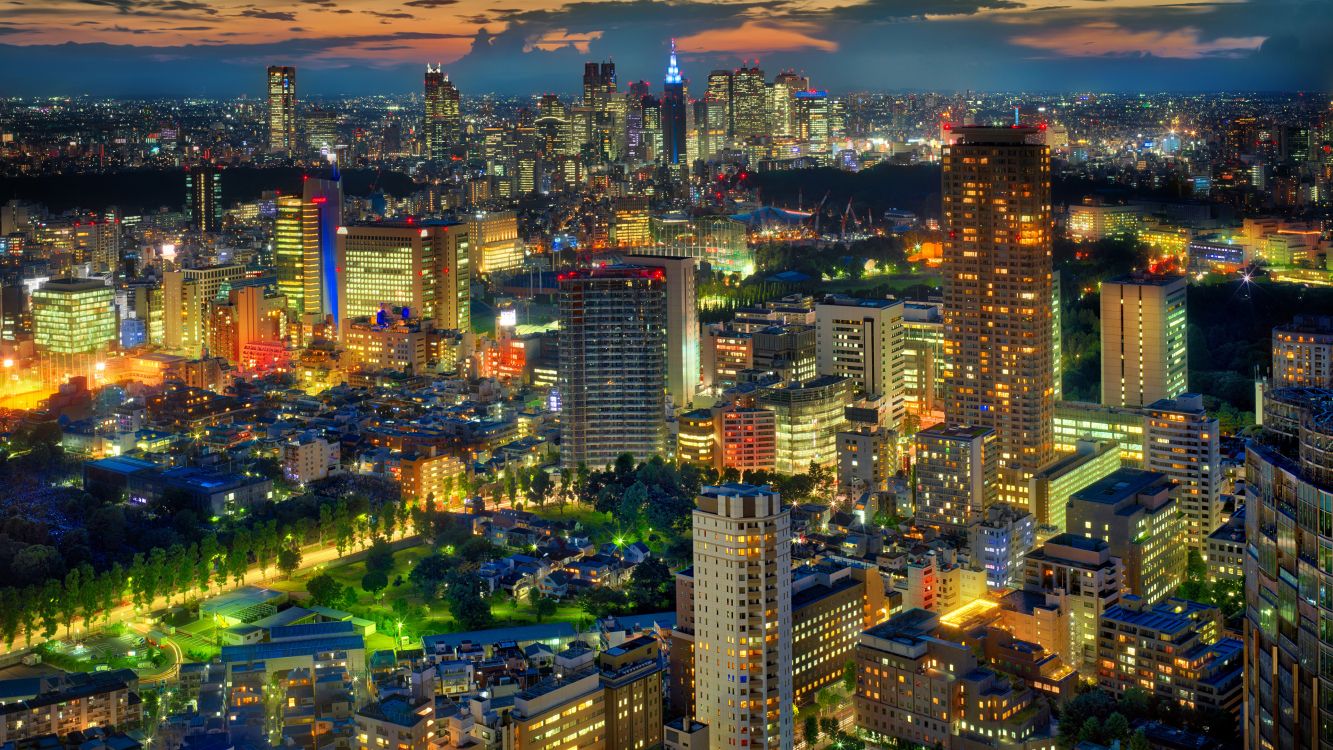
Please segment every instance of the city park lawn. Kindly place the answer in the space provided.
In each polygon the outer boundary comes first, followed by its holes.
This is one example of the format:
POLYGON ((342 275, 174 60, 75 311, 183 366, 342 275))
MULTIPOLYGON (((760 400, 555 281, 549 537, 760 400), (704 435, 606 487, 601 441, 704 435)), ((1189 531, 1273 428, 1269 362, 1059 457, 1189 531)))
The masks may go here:
MULTIPOLYGON (((392 645, 398 622, 402 621, 402 635, 413 639, 425 635, 449 632, 459 629, 443 599, 425 601, 408 582, 410 572, 417 562, 433 552, 431 545, 425 543, 395 552, 393 570, 388 574, 389 585, 376 596, 362 590, 361 581, 366 571, 365 562, 361 560, 335 565, 326 565, 297 573, 292 579, 266 581, 263 585, 295 594, 298 601, 306 592, 306 586, 310 579, 325 573, 350 590, 354 600, 341 607, 355 616, 376 622, 379 632, 367 640, 367 649, 388 648, 392 645)), ((495 627, 532 624, 537 622, 533 609, 526 601, 515 604, 507 594, 498 593, 490 598, 495 627)), ((552 616, 544 618, 543 622, 563 621, 576 622, 589 619, 577 605, 568 602, 562 604, 552 616)))

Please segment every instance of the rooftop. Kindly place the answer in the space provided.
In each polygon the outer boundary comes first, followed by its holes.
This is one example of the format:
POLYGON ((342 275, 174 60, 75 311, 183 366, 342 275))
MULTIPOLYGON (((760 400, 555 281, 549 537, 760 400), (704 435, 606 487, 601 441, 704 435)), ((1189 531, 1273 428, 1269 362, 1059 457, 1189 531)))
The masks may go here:
POLYGON ((1120 468, 1108 476, 1089 485, 1071 495, 1071 500, 1116 505, 1168 479, 1166 475, 1161 473, 1129 468, 1120 468))

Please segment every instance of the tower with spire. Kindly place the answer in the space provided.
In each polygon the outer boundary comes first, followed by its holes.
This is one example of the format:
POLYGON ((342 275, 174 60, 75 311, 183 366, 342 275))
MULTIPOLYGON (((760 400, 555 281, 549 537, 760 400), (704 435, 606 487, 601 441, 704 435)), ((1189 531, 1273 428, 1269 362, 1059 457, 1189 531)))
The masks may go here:
POLYGON ((675 40, 671 39, 670 54, 664 85, 664 91, 661 103, 661 124, 663 148, 662 156, 665 162, 672 165, 680 165, 686 156, 687 123, 686 108, 688 103, 685 88, 685 82, 678 64, 675 40))

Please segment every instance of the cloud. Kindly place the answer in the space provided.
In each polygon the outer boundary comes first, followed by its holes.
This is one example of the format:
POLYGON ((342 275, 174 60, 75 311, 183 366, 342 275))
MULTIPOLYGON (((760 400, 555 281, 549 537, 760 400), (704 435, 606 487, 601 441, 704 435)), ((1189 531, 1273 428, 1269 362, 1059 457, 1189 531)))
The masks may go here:
POLYGON ((1113 22, 1096 22, 1074 27, 1061 28, 1014 36, 1010 41, 1019 45, 1065 57, 1104 57, 1141 55, 1173 59, 1194 59, 1217 56, 1236 56, 1257 51, 1265 41, 1265 36, 1225 37, 1204 39, 1199 29, 1188 27, 1168 31, 1148 30, 1135 31, 1124 28, 1113 22))
POLYGON ((802 50, 816 50, 826 52, 836 52, 839 47, 838 42, 812 36, 819 29, 811 24, 792 23, 778 24, 748 20, 740 25, 730 28, 708 30, 677 39, 677 48, 687 53, 711 53, 737 55, 744 55, 802 50))
POLYGON ((457 4, 460 0, 408 0, 402 4, 409 7, 428 8, 437 8, 449 6, 457 4))
POLYGON ((582 54, 587 54, 592 42, 602 37, 602 32, 598 31, 579 34, 572 33, 565 29, 554 29, 535 36, 526 42, 522 51, 526 53, 538 50, 549 52, 568 48, 575 50, 582 54))
POLYGON ((270 11, 253 8, 245 8, 240 11, 238 15, 241 16, 259 19, 289 22, 295 21, 296 17, 295 12, 277 11, 270 11))
POLYGON ((372 10, 365 10, 363 13, 383 19, 411 19, 415 17, 413 14, 405 12, 384 12, 372 10))

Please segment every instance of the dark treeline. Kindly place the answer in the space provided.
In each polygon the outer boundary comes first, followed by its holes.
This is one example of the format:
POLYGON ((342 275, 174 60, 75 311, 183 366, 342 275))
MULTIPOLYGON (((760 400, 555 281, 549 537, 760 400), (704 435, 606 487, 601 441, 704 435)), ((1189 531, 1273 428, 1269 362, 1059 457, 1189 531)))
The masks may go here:
MULTIPOLYGON (((59 174, 22 177, 0 177, 0 204, 16 198, 44 204, 56 213, 76 208, 98 211, 114 205, 126 213, 153 212, 165 207, 169 210, 182 210, 185 196, 185 171, 181 169, 140 169, 98 174, 59 174)), ((222 184, 224 205, 257 200, 264 191, 271 190, 292 193, 301 191, 302 176, 311 172, 295 167, 235 167, 223 170, 222 184)), ((364 197, 377 189, 396 196, 407 195, 415 189, 411 178, 400 172, 369 169, 349 169, 342 172, 345 193, 364 197)))

